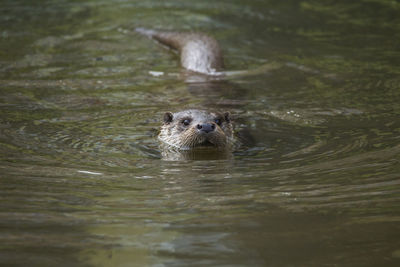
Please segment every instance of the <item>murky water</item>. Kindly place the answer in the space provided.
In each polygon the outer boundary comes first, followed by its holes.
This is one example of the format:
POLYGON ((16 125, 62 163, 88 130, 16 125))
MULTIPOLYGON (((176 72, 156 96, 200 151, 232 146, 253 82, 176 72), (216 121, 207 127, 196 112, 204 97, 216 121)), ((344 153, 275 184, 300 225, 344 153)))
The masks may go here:
POLYGON ((400 3, 396 1, 145 1, 12 1, 4 0, 0 7, 0 263, 5 266, 168 266, 398 266, 400 262, 400 33, 400 3), (245 132, 244 143, 230 155, 221 156, 185 154, 171 158, 161 153, 156 135, 164 111, 176 111, 187 107, 213 107, 230 111, 235 118, 236 132, 245 132), (189 84, 185 82, 176 55, 131 30, 137 26, 173 30, 200 30, 213 35, 224 49, 226 70, 237 73, 221 81, 189 84))

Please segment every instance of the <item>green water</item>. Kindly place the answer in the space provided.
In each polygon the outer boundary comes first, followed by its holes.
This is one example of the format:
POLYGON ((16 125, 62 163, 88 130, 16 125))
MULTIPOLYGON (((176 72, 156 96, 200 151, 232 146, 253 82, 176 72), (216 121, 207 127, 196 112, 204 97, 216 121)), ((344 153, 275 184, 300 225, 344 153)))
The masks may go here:
POLYGON ((400 2, 383 0, 333 1, 139 1, 122 0, 106 1, 15 1, 3 0, 0 5, 0 265, 9 266, 400 266, 400 2), (219 157, 184 155, 170 158, 161 152, 156 136, 164 112, 180 110, 187 107, 216 108, 229 111, 235 119, 236 131, 248 133, 247 140, 230 155, 219 157), (226 70, 241 73, 210 84, 190 84, 183 78, 177 55, 131 30, 136 26, 170 30, 196 30, 208 33, 219 41, 224 52, 226 70))

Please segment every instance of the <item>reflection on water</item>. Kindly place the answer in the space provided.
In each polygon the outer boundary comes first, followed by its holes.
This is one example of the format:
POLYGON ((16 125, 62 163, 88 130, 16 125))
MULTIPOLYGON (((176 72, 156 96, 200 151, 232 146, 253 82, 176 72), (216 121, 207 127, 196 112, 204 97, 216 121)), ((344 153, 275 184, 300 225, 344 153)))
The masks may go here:
POLYGON ((368 1, 324 3, 315 1, 251 1, 85 1, 3 1, 0 11, 0 261, 6 266, 96 266, 197 265, 314 266, 328 265, 361 266, 397 266, 400 260, 400 191, 399 54, 397 43, 400 28, 397 1, 368 1), (188 107, 218 108, 231 111, 239 144, 229 155, 208 152, 164 155, 156 138, 163 113, 188 107), (225 78, 209 81, 183 75, 176 55, 130 30, 136 26, 182 30, 201 30, 209 33, 219 40, 224 50, 228 74, 225 78))

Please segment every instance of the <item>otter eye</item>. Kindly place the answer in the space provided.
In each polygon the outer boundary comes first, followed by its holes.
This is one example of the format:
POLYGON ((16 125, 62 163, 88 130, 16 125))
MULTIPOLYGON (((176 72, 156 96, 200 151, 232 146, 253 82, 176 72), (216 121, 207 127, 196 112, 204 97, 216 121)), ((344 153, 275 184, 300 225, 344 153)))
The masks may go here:
POLYGON ((220 126, 222 124, 222 120, 220 118, 216 118, 218 119, 215 119, 215 123, 220 126))
POLYGON ((184 119, 183 121, 182 119, 182 124, 185 124, 183 125, 188 126, 190 124, 191 120, 189 119, 184 119))

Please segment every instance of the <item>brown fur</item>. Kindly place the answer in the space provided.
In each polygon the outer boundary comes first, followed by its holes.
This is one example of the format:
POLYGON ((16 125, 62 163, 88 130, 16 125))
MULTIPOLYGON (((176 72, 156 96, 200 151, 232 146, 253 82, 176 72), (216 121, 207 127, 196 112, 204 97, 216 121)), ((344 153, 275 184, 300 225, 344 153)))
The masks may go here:
POLYGON ((180 55, 181 63, 182 67, 188 70, 209 75, 220 75, 224 64, 221 50, 217 41, 213 38, 203 33, 165 32, 141 28, 137 28, 136 31, 156 40, 165 45, 178 51, 180 55))

